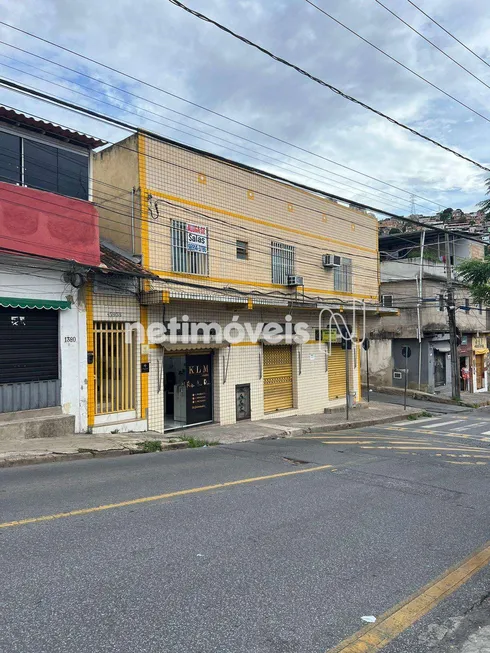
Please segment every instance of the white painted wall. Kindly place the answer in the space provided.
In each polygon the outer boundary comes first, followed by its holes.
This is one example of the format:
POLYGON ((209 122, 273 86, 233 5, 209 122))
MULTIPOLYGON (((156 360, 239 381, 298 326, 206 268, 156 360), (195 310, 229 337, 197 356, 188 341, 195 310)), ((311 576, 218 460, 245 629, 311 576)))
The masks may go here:
POLYGON ((4 256, 0 265, 0 296, 5 297, 37 299, 64 300, 73 299, 72 308, 59 312, 59 339, 61 394, 61 405, 63 413, 75 416, 75 431, 84 432, 87 428, 87 373, 86 354, 87 350, 85 306, 78 299, 78 291, 62 279, 64 269, 55 262, 41 261, 34 259, 4 256))

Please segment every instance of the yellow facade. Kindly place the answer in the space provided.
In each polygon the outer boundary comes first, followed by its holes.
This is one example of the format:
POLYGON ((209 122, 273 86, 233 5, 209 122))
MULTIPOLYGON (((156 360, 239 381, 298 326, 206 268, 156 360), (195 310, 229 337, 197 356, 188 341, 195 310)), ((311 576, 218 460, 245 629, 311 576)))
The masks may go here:
MULTIPOLYGON (((283 401, 285 414, 316 412, 345 401, 345 383, 329 388, 329 360, 314 341, 318 317, 318 304, 344 305, 347 321, 353 322, 349 307, 351 300, 364 300, 374 308, 379 300, 378 223, 373 215, 231 162, 145 134, 140 133, 110 148, 110 154, 96 154, 94 161, 94 198, 100 213, 101 237, 123 248, 130 242, 143 265, 161 278, 161 282, 143 281, 147 297, 140 309, 139 322, 150 323, 187 313, 191 320, 215 320, 224 325, 235 315, 254 324, 266 320, 281 322, 294 304, 294 320, 306 320, 311 326, 309 343, 292 347, 290 366, 293 374, 283 401), (207 254, 204 269, 181 271, 172 259, 173 240, 172 224, 177 222, 207 229, 207 254), (303 277, 305 286, 293 287, 274 282, 272 273, 271 250, 273 243, 294 250, 294 274, 303 277), (323 254, 335 255, 352 261, 351 290, 340 289, 335 270, 322 267, 323 254), (237 256, 237 240, 246 245, 246 257, 237 256), (113 184, 113 199, 107 199, 108 184, 113 184), (280 299, 284 307, 275 306, 272 298, 280 299)), ((270 416, 264 378, 264 347, 259 343, 244 342, 229 348, 213 350, 213 420, 223 423, 235 422, 235 386, 249 384, 252 420, 270 416)), ((140 374, 139 384, 141 419, 147 416, 150 429, 163 430, 164 414, 164 351, 162 347, 146 345, 139 352, 139 363, 149 362, 149 374, 140 374)), ((360 393, 357 351, 351 360, 352 369, 351 384, 359 400, 360 393)), ((331 366, 341 366, 341 356, 336 354, 331 366)))

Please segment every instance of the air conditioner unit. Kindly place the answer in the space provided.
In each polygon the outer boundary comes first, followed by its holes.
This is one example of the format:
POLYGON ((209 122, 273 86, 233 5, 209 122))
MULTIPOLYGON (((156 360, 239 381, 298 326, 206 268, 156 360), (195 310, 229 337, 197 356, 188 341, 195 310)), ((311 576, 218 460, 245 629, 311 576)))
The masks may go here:
POLYGON ((287 285, 290 286, 303 286, 304 282, 303 277, 294 275, 288 275, 287 280, 287 285))
POLYGON ((341 257, 337 255, 329 254, 324 254, 322 257, 322 263, 324 268, 328 268, 339 267, 341 266, 341 257))

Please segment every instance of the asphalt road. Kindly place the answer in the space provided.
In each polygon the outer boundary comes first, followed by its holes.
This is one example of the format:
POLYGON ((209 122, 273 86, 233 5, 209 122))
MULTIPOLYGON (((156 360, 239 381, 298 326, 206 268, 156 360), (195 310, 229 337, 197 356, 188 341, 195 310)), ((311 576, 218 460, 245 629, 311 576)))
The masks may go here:
MULTIPOLYGON (((0 470, 1 602, 0 651, 7 653, 140 653, 325 653, 364 626, 360 616, 375 615, 382 626, 385 613, 455 565, 458 574, 460 562, 489 541, 490 413, 477 410, 469 415, 453 415, 288 440, 272 440, 227 446, 0 470)), ((405 612, 400 616, 401 632, 381 649, 387 653, 441 651, 454 629, 490 591, 490 569, 484 564, 469 579, 411 626, 405 612)), ((378 651, 351 647, 344 651, 378 651)))

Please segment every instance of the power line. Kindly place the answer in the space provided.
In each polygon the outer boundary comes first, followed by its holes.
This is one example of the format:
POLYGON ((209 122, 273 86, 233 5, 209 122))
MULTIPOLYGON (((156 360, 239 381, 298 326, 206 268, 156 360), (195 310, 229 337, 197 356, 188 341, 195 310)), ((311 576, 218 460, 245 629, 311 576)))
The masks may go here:
MULTIPOLYGON (((14 26, 4 21, 0 21, 2 25, 57 48, 116 73, 129 79, 170 96, 181 101, 245 128, 306 153, 377 182, 388 186, 405 193, 411 193, 409 191, 340 163, 276 136, 237 120, 180 96, 108 65, 32 33, 14 26)), ((68 69, 78 74, 128 94, 159 106, 163 106, 128 91, 114 86, 103 80, 98 79, 80 71, 74 70, 56 62, 50 62, 68 69)), ((164 106, 164 108, 230 134, 232 133, 210 124, 164 106)), ((418 198, 441 207, 442 205, 417 194, 418 198)), ((44 59, 39 55, 23 50, 33 56, 44 59)), ((244 139, 255 144, 260 144, 255 141, 239 136, 244 139)), ((16 46, 2 42, 12 48, 21 49, 16 46)), ((261 144, 264 148, 269 147, 261 144)))
MULTIPOLYGON (((116 186, 115 186, 108 184, 103 184, 110 186, 119 190, 125 190, 125 192, 129 192, 125 189, 122 189, 116 186)), ((200 215, 202 215, 208 219, 211 220, 217 220, 205 214, 201 213, 200 215)), ((332 217, 337 218, 340 220, 344 219, 331 214, 330 214, 332 217)), ((280 198, 277 198, 273 196, 268 196, 267 194, 267 196, 272 198, 273 199, 280 200, 280 198)), ((258 231, 248 230, 250 231, 256 235, 257 235, 258 231)), ((463 233, 463 238, 468 239, 467 235, 463 233)), ((317 211, 314 209, 309 209, 309 207, 304 207, 305 209, 310 210, 317 211)), ((199 214, 199 212, 193 211, 191 212, 198 214, 199 214)), ((225 182, 226 183, 231 183, 224 180, 220 180, 225 182)), ((221 221, 222 223, 227 224, 226 221, 221 221)), ((362 255, 358 255, 358 258, 362 257, 362 255)), ((179 210, 183 208, 178 206, 179 210)), ((372 259, 372 257, 364 257, 367 258, 372 259)), ((420 224, 415 221, 411 221, 417 223, 415 224, 420 224)), ((131 151, 136 152, 136 149, 131 151)), ((165 161, 166 160, 160 159, 161 161, 165 161)), ((148 222, 148 220, 141 220, 144 221, 148 222)), ((402 237, 403 241, 404 240, 406 238, 402 237)), ((318 247, 317 247, 317 249, 323 249, 318 247)), ((194 173, 197 170, 193 170, 194 173)), ((114 211, 112 211, 116 213, 118 212, 114 211)), ((128 213, 124 214, 122 215, 128 215, 126 214, 128 213)), ((156 157, 151 157, 154 158, 158 158, 156 157)), ((240 226, 240 228, 244 228, 242 227, 240 226)), ((222 242, 226 242, 228 241, 224 241, 222 242)), ((480 242, 482 241, 478 241, 476 242, 480 242)), ((438 228, 434 229, 437 230, 437 229, 438 228)), ((412 244, 411 241, 410 244, 412 244)), ((131 148, 126 148, 129 149, 131 148)), ((169 163, 171 162, 166 162, 169 163)), ((178 166, 181 167, 183 166, 178 166)), ((244 188, 246 187, 241 187, 244 188)), ((118 230, 113 230, 116 231, 118 230)), ((472 239, 475 240, 477 239, 472 239)))
POLYGON ((483 63, 490 68, 490 64, 484 59, 478 55, 475 51, 470 48, 442 25, 438 22, 432 17, 423 10, 411 0, 407 0, 411 5, 424 15, 442 30, 477 58, 483 63))
MULTIPOLYGON (((0 84, 24 94, 35 97, 44 101, 93 117, 106 123, 118 125, 131 132, 138 132, 149 137, 182 149, 196 153, 201 156, 222 162, 226 165, 234 168, 238 167, 252 173, 279 181, 293 187, 299 188, 328 199, 334 199, 370 211, 426 228, 425 223, 359 202, 353 202, 341 197, 279 176, 272 173, 267 173, 259 169, 224 158, 189 146, 185 146, 143 129, 139 129, 129 124, 119 120, 41 92, 5 79, 0 78, 0 84)), ((172 165, 179 168, 186 169, 186 167, 148 153, 144 153, 145 157, 172 165)), ((482 241, 465 233, 453 230, 452 234, 480 243, 487 244, 482 241)), ((119 142, 118 147, 138 154, 138 149, 131 148, 119 142)), ((433 230, 445 234, 447 230, 434 226, 430 226, 433 230)), ((3 104, 8 108, 18 111, 19 109, 3 104)), ((45 121, 44 118, 30 114, 34 117, 45 121)), ((225 180, 215 178, 219 181, 230 183, 225 180)), ((326 212, 322 210, 316 210, 320 214, 326 212)), ((59 126, 69 129, 68 127, 61 125, 59 126)))
MULTIPOLYGON (((364 272, 362 277, 367 278, 371 277, 377 280, 378 277, 377 272, 365 267, 356 264, 355 268, 355 272, 360 272, 364 269, 367 269, 369 273, 364 272)), ((209 220, 228 225, 226 221, 213 218, 193 209, 185 208, 184 210, 187 212, 204 217, 209 220)), ((305 266, 309 266, 317 270, 321 267, 311 262, 311 257, 306 260, 295 257, 296 262, 300 264, 303 270, 305 266)), ((171 244, 171 237, 164 237, 163 240, 158 238, 152 237, 151 242, 157 245, 167 245, 171 244)), ((265 296, 279 295, 283 298, 291 298, 291 294, 286 292, 276 290, 271 293, 260 293, 265 296)), ((212 241, 220 242, 226 245, 236 246, 233 241, 221 239, 214 234, 211 238, 212 241)), ((266 255, 270 255, 270 248, 267 247, 263 249, 250 247, 250 251, 256 251, 261 254, 265 253, 266 255)), ((410 280, 403 276, 391 275, 391 280, 410 281, 410 280)), ((255 262, 255 267, 264 269, 269 273, 271 270, 270 265, 260 265, 255 262)), ((221 259, 227 262, 230 260, 228 256, 221 256, 218 254, 214 254, 214 259, 221 259)), ((18 205, 25 208, 27 205, 11 200, 3 200, 10 204, 18 205)), ((107 230, 117 233, 125 234, 127 231, 113 228, 107 228, 107 230)), ((238 225, 238 228, 247 230, 256 235, 260 234, 258 232, 238 225)), ((171 202, 165 201, 165 203, 182 211, 182 208, 171 202)), ((67 219, 77 222, 86 223, 82 220, 71 216, 67 219)), ((52 204, 55 206, 60 206, 55 202, 51 202, 48 200, 41 200, 42 203, 47 204, 52 204)), ((368 258, 377 263, 377 260, 372 257, 368 257, 361 255, 357 255, 357 259, 362 258, 368 258)), ((406 296, 408 298, 412 298, 415 296, 408 294, 397 293, 398 297, 406 296)), ((137 221, 151 223, 150 219, 138 218, 137 221)), ((66 218, 67 216, 55 213, 51 210, 49 215, 57 215, 60 217, 66 218)), ((16 242, 27 242, 20 239, 11 237, 10 240, 14 240, 16 242)), ((309 247, 323 251, 322 248, 311 244, 309 247)), ((329 294, 334 294, 339 291, 334 288, 327 293, 329 294)), ((79 209, 71 209, 82 214, 88 213, 79 209)), ((215 291, 225 290, 218 287, 210 286, 215 291)), ((116 214, 127 215, 112 209, 110 211, 116 214)), ((236 291, 245 294, 247 294, 243 291, 237 291, 238 289, 228 288, 228 290, 236 291)), ((182 216, 180 213, 176 215, 178 220, 182 220, 182 216)), ((311 295, 304 295, 304 297, 311 300, 313 299, 311 295)), ((160 280, 164 282, 169 281, 164 277, 160 277, 160 280)), ((116 220, 112 220, 107 218, 105 219, 120 224, 122 224, 116 220)), ((66 248, 59 248, 55 248, 65 252, 66 248)), ((167 213, 167 217, 172 217, 172 213, 167 213)), ((413 265, 419 267, 419 264, 415 263, 410 263, 413 265)), ((322 300, 322 296, 320 294, 317 299, 322 300)), ((362 286, 355 290, 362 291, 362 286)), ((249 293, 253 292, 257 293, 260 291, 248 291, 249 293)), ((343 302, 344 298, 337 301, 343 302)), ((182 282, 182 285, 186 285, 186 282, 182 282)), ((147 237, 149 242, 150 236, 147 237)), ((408 263, 406 260, 404 263, 408 263)))
MULTIPOLYGON (((251 156, 248 152, 251 152, 265 157, 280 167, 286 166, 295 170, 299 170, 304 178, 314 181, 322 180, 326 180, 340 187, 344 186, 357 193, 364 192, 365 195, 370 196, 379 201, 387 203, 389 201, 373 193, 369 193, 360 189, 353 188, 344 182, 339 181, 314 172, 310 173, 315 176, 312 177, 304 172, 303 168, 294 164, 284 162, 252 149, 232 142, 212 134, 210 136, 226 143, 230 143, 235 146, 243 148, 247 153, 228 147, 226 148, 231 151, 261 162, 270 165, 267 161, 255 156, 251 156)), ((7 64, 1 63, 5 67, 30 76, 69 91, 71 93, 75 93, 92 100, 93 96, 81 92, 64 85, 48 80, 23 70, 14 67, 7 64)), ((220 144, 203 137, 192 134, 184 130, 166 124, 160 121, 144 117, 147 120, 164 126, 168 128, 187 135, 204 141, 220 147, 225 147, 220 144)), ((184 126, 195 131, 209 135, 208 133, 191 126, 162 116, 155 112, 138 107, 139 111, 144 111, 171 121, 184 126)), ((131 115, 142 117, 139 113, 103 100, 98 100, 96 101, 115 108, 131 115)), ((399 197, 380 189, 376 189, 361 182, 354 180, 350 180, 353 182, 369 188, 374 191, 388 195, 403 202, 404 198, 399 197)), ((325 170, 319 166, 317 166, 288 155, 283 154, 289 158, 292 158, 306 165, 309 165, 320 170, 325 170)), ((403 208, 407 205, 397 203, 398 208, 403 208)), ((344 178, 349 179, 348 177, 345 177, 336 173, 331 173, 344 178)), ((83 88, 88 88, 81 85, 77 85, 83 88)), ((394 204, 392 199, 390 203, 394 204)))
POLYGON ((444 150, 453 154, 459 158, 468 162, 487 172, 490 172, 489 168, 458 152, 428 136, 400 122, 386 114, 357 99, 292 63, 244 37, 235 32, 214 20, 188 7, 177 0, 168 0, 173 4, 200 19, 215 26, 219 29, 227 33, 246 44, 262 52, 276 61, 283 64, 331 91, 349 101, 354 103, 383 118, 393 124, 444 150))
POLYGON ((486 121, 490 123, 490 118, 479 112, 432 82, 385 51, 364 37, 354 30, 343 23, 310 0, 304 0, 310 5, 342 27, 385 56, 415 76, 457 103, 486 121))
MULTIPOLYGON (((470 75, 476 80, 482 84, 487 88, 490 89, 490 85, 489 85, 476 75, 456 60, 433 42, 393 11, 381 2, 381 0, 374 0, 382 7, 410 29, 428 43, 463 70, 470 75)), ((172 2, 175 0, 169 0, 172 2)))
MULTIPOLYGON (((180 115, 188 119, 207 126, 213 129, 224 133, 253 144, 267 150, 289 158, 317 169, 322 170, 341 178, 389 196, 397 198, 400 197, 387 192, 365 183, 337 173, 332 170, 326 169, 309 162, 266 145, 230 131, 198 119, 149 99, 126 90, 87 74, 54 61, 0 40, 0 44, 2 44, 29 55, 63 68, 78 75, 83 76, 100 84, 103 84, 111 88, 162 108, 167 111, 180 115)), ((292 145, 291 146, 304 151, 318 158, 323 159, 339 166, 388 186, 397 189, 397 187, 393 185, 360 172, 327 158, 296 146, 292 145)), ((32 65, 26 62, 22 62, 23 65, 27 65, 37 70, 41 70, 46 73, 64 81, 68 81, 63 78, 51 72, 32 65)), ((181 123, 165 116, 164 118, 179 125, 185 126, 191 129, 196 129, 185 123, 181 123)), ((4 66, 32 76, 37 77, 31 73, 3 64, 4 66)), ((443 205, 417 195, 418 198, 431 203, 437 206, 443 206, 443 205)), ((139 109, 158 116, 162 115, 145 108, 137 107, 139 109)), ((93 89, 83 86, 78 82, 74 83, 81 88, 86 88, 93 93, 93 89)), ((2 54, 6 58, 15 61, 17 60, 2 54)), ((409 193, 403 189, 398 189, 402 192, 409 193)), ((79 93, 71 89, 67 89, 72 92, 79 93)), ((56 84, 53 82, 49 81, 50 84, 56 84)), ((102 94, 102 90, 97 92, 102 94)), ((398 199, 404 201, 402 197, 398 199)), ((43 81, 47 81, 43 77, 43 81)), ((90 96, 91 100, 94 97, 90 96)), ((217 139, 218 137, 213 135, 217 139)))

